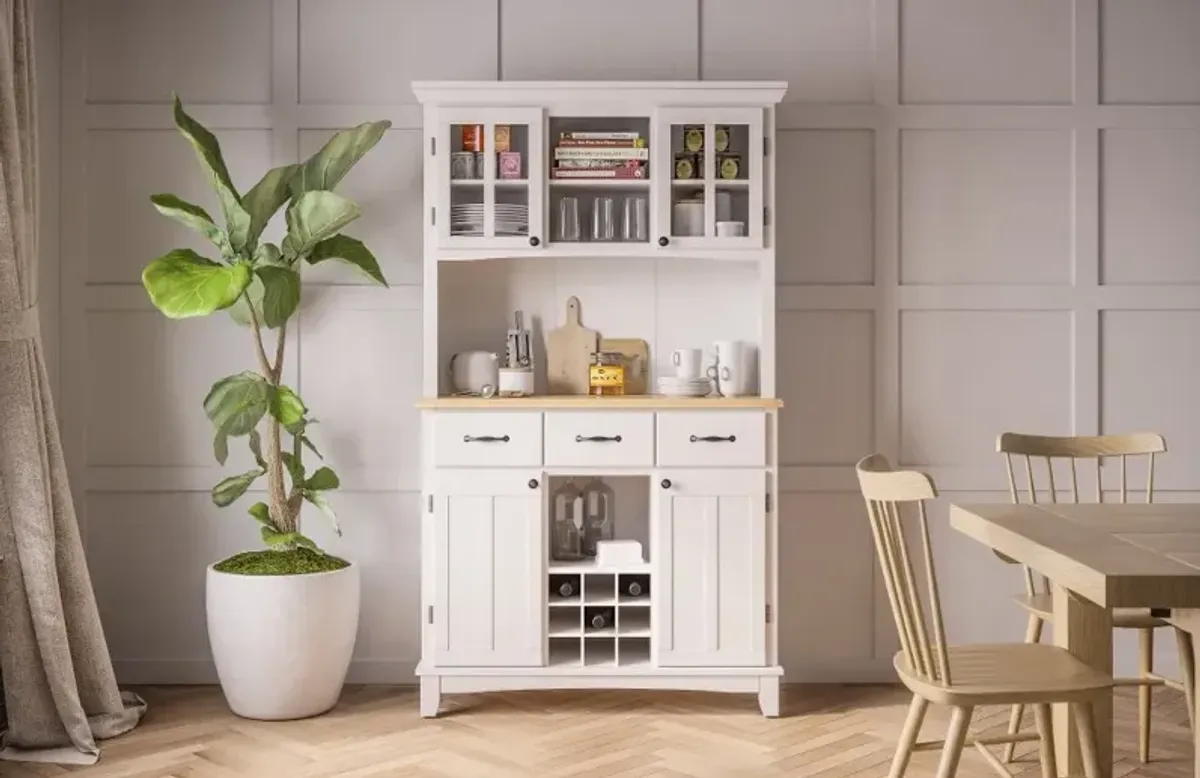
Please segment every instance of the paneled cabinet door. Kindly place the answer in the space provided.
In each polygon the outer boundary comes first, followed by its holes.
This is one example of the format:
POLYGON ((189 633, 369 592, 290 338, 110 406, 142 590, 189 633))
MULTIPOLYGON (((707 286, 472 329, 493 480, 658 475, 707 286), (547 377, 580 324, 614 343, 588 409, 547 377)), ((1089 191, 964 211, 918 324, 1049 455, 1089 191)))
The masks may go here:
POLYGON ((540 471, 459 469, 437 471, 435 477, 433 526, 435 565, 432 619, 435 664, 443 666, 540 666, 544 663, 543 606, 544 582, 543 477, 540 471))
POLYGON ((437 114, 437 136, 430 150, 434 164, 437 208, 432 214, 440 248, 482 249, 497 248, 526 248, 544 246, 543 222, 544 164, 545 157, 543 109, 511 107, 439 107, 437 114))
POLYGON ((659 108, 655 115, 655 140, 652 145, 655 218, 658 246, 688 249, 755 249, 764 247, 764 197, 766 190, 764 156, 763 109, 706 107, 690 108, 659 108))
POLYGON ((766 473, 761 471, 689 469, 657 471, 655 477, 651 545, 657 567, 652 614, 658 663, 663 666, 759 666, 765 664, 766 527, 765 522, 766 473))

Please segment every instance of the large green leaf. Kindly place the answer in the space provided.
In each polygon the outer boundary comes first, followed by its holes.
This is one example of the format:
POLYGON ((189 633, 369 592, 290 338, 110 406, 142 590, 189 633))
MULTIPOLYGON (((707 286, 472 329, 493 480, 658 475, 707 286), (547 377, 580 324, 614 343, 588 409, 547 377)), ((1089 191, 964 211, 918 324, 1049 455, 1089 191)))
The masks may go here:
POLYGON ((279 327, 289 319, 299 304, 301 292, 301 281, 299 273, 289 268, 272 265, 264 265, 255 269, 255 273, 262 284, 264 289, 261 305, 261 323, 272 329, 279 327))
POLYGON ((257 502, 249 508, 248 513, 259 523, 265 528, 268 528, 274 531, 276 528, 270 516, 269 507, 264 502, 257 502))
POLYGON ((174 98, 174 119, 176 126, 192 146, 218 196, 224 218, 229 241, 234 251, 241 252, 250 242, 251 217, 243 205, 230 177, 217 139, 210 131, 185 112, 177 94, 174 98))
POLYGON ((251 241, 257 240, 271 218, 290 198, 289 182, 299 169, 299 165, 292 164, 272 169, 265 174, 261 180, 242 197, 242 203, 251 218, 249 237, 251 241))
POLYGON ((272 389, 270 399, 270 413, 277 420, 290 432, 302 429, 307 409, 301 399, 293 390, 286 386, 281 385, 272 389))
POLYGON ((307 256, 319 242, 333 235, 361 215, 358 205, 349 199, 328 191, 310 191, 303 194, 289 206, 286 215, 288 234, 283 241, 282 249, 285 258, 291 259, 307 256))
POLYGON ((248 439, 248 444, 251 451, 258 466, 265 471, 267 469, 267 465, 263 456, 261 446, 261 439, 260 435, 256 429, 250 431, 248 439))
POLYGON ((223 265, 202 257, 190 249, 177 249, 149 263, 142 273, 143 284, 155 306, 168 317, 177 319, 207 315, 233 305, 250 281, 250 268, 243 264, 223 265))
POLYGON ((198 232, 212 242, 221 252, 224 257, 230 257, 231 253, 229 241, 223 230, 216 225, 210 215, 201 207, 183 200, 172 194, 156 194, 151 196, 151 202, 159 212, 181 223, 198 232))
POLYGON ((338 477, 333 470, 324 465, 314 472, 304 483, 305 488, 316 491, 323 491, 336 489, 341 485, 338 477))
POLYGON ((291 179, 292 193, 297 196, 316 190, 331 190, 346 174, 382 137, 391 124, 390 120, 364 124, 338 132, 316 153, 303 163, 300 172, 291 179))
POLYGON ((305 490, 302 493, 305 499, 315 506, 330 520, 333 530, 339 536, 343 535, 336 515, 323 492, 319 491, 305 490))
POLYGON ((266 472, 262 468, 225 478, 212 489, 212 497, 215 504, 220 507, 226 507, 243 495, 256 480, 266 472))
POLYGON ((226 377, 215 383, 203 401, 206 414, 217 430, 231 436, 248 435, 257 425, 267 411, 270 386, 262 375, 247 371, 226 377))
MULTIPOLYGON (((263 283, 257 275, 253 275, 244 293, 228 310, 232 319, 239 324, 248 328, 251 324, 251 307, 259 322, 263 321, 262 303, 265 291, 263 283)), ((282 260, 280 249, 272 243, 262 243, 257 247, 254 260, 255 267, 270 266, 289 267, 282 260)))
POLYGON ((341 260, 356 267, 376 282, 386 287, 387 282, 383 275, 377 260, 367 247, 361 241, 346 235, 335 235, 318 242, 308 257, 308 262, 312 264, 331 259, 341 260))
POLYGON ((214 455, 219 464, 224 465, 228 457, 228 435, 222 430, 218 429, 214 437, 213 447, 214 449, 214 455))

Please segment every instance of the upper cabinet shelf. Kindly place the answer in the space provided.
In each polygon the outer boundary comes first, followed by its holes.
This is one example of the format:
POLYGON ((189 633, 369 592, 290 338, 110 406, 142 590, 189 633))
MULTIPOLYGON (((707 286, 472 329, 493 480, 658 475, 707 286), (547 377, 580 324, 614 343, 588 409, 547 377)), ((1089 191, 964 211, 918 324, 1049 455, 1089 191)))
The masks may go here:
POLYGON ((633 83, 627 84, 416 84, 414 90, 423 103, 431 103, 426 188, 436 257, 443 260, 538 256, 695 256, 737 260, 764 258, 770 239, 768 138, 772 125, 766 114, 783 95, 782 84, 633 83))

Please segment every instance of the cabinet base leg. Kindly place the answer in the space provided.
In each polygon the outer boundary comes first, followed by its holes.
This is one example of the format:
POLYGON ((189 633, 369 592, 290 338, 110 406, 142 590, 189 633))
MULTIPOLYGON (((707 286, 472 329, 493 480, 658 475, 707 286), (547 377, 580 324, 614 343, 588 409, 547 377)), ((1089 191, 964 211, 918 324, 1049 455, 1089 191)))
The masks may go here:
POLYGON ((761 712, 764 717, 775 718, 780 715, 780 680, 778 676, 760 677, 759 682, 758 700, 761 712))
POLYGON ((422 676, 420 680, 420 715, 424 718, 435 718, 439 714, 441 693, 441 679, 436 676, 422 676))

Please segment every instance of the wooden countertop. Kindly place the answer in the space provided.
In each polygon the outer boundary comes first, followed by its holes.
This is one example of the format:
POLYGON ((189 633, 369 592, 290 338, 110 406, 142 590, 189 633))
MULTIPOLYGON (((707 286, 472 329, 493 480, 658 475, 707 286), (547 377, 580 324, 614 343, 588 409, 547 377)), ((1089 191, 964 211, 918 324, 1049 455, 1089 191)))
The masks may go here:
POLYGON ((644 409, 667 410, 777 409, 783 407, 783 400, 776 398, 750 397, 670 397, 658 395, 630 395, 615 397, 596 397, 584 395, 546 395, 508 398, 486 398, 470 396, 451 396, 424 398, 416 404, 416 408, 430 410, 454 410, 477 409, 501 410, 506 409, 600 409, 613 410, 644 409))

